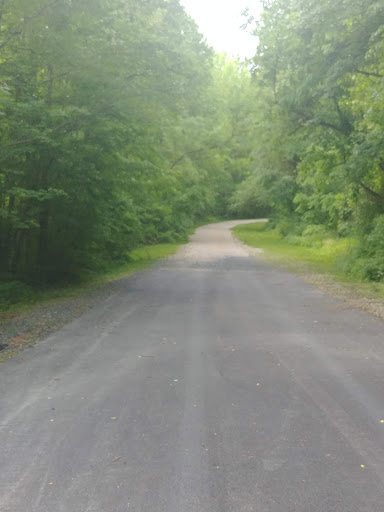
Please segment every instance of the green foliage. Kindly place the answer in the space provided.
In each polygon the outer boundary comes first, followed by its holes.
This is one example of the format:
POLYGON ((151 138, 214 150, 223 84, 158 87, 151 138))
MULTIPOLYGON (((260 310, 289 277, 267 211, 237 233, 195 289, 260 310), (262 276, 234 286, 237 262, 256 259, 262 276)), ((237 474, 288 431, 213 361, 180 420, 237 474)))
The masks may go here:
MULTIPOLYGON (((359 236, 363 245, 376 245, 368 238, 378 229, 374 220, 384 215, 384 145, 382 136, 384 128, 384 4, 375 0, 362 3, 358 0, 344 0, 340 1, 276 0, 266 3, 261 20, 256 24, 255 33, 259 39, 259 46, 254 59, 253 76, 258 105, 255 127, 255 145, 251 173, 233 196, 232 205, 235 211, 244 211, 255 205, 269 205, 276 226, 295 243, 308 245, 319 235, 359 236)), ((356 258, 356 272, 370 279, 380 279, 383 257, 380 251, 369 256, 367 252, 356 251, 350 259, 356 258), (365 258, 370 258, 370 262, 362 263, 365 258)))
POLYGON ((265 255, 273 261, 286 266, 293 270, 297 270, 306 272, 310 270, 335 274, 341 277, 340 270, 340 263, 351 250, 355 243, 353 239, 324 238, 324 232, 316 229, 309 230, 308 234, 304 239, 304 244, 300 244, 300 239, 295 239, 293 244, 288 237, 284 237, 277 229, 271 229, 270 223, 256 223, 258 224, 238 225, 233 230, 234 234, 243 242, 252 247, 263 249, 265 255))
POLYGON ((68 0, 5 0, 0 6, 0 263, 3 280, 17 280, 37 286, 59 282, 75 282, 111 266, 129 261, 133 250, 140 245, 181 240, 189 228, 209 215, 224 216, 234 187, 249 171, 251 144, 247 100, 251 94, 250 73, 242 64, 214 54, 203 41, 196 25, 184 11, 178 0, 79 0, 75 2, 68 0))
POLYGON ((362 279, 374 281, 384 281, 384 214, 374 219, 371 231, 363 236, 360 243, 346 261, 344 267, 350 274, 362 279))
POLYGON ((10 306, 19 302, 26 302, 30 301, 33 297, 33 292, 32 288, 19 281, 11 281, 0 284, 0 310, 4 310, 10 307, 10 306))
POLYGON ((10 281, 0 284, 0 311, 6 311, 10 310, 17 311, 24 309, 25 305, 72 297, 79 295, 98 287, 107 282, 126 277, 133 273, 147 268, 159 259, 165 258, 174 254, 181 244, 157 244, 155 245, 138 247, 131 251, 129 257, 129 261, 124 263, 113 262, 109 265, 104 265, 103 269, 86 276, 86 278, 75 283, 63 285, 61 282, 58 287, 54 285, 42 287, 31 287, 19 281, 10 281))

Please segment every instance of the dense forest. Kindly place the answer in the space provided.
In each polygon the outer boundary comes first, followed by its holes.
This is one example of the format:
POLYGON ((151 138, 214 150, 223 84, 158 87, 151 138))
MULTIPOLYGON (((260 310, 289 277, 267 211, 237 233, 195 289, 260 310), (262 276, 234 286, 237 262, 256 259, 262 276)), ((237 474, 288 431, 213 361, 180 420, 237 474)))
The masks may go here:
POLYGON ((252 63, 253 84, 257 89, 257 124, 254 128, 254 145, 252 171, 235 193, 233 201, 236 208, 244 213, 256 203, 273 207, 272 224, 293 243, 306 243, 331 236, 352 237, 356 242, 355 248, 344 259, 344 270, 361 278, 380 281, 384 279, 384 2, 380 0, 276 0, 264 2, 264 11, 261 21, 255 24, 255 33, 259 39, 258 49, 252 63))
POLYGON ((138 245, 177 240, 194 224, 208 217, 225 215, 229 196, 247 172, 250 150, 247 117, 250 76, 244 65, 216 55, 205 43, 195 24, 176 0, 3 0, 0 7, 1 38, 0 47, 0 213, 1 279, 37 284, 76 280, 111 264, 129 259, 130 250, 138 245))
POLYGON ((271 215, 271 223, 292 240, 315 236, 351 236, 360 241, 347 265, 366 279, 384 280, 384 5, 382 0, 266 0, 260 20, 247 19, 247 28, 255 33, 255 58, 244 62, 215 54, 177 0, 1 0, 0 5, 0 288, 21 282, 34 286, 74 281, 128 259, 133 248, 145 244, 179 240, 193 225, 210 217, 271 215))

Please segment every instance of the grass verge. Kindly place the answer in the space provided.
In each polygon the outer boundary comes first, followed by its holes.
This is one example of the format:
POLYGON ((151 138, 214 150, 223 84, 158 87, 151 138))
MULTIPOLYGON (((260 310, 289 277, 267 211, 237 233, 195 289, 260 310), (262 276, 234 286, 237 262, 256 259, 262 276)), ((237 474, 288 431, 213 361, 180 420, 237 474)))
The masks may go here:
MULTIPOLYGON (((343 258, 355 246, 355 241, 351 239, 327 239, 323 241, 319 240, 315 247, 309 247, 290 243, 283 238, 281 234, 274 230, 266 229, 267 223, 254 223, 256 224, 239 225, 232 229, 235 236, 248 246, 261 249, 260 256, 293 272, 303 277, 312 284, 344 300, 351 298, 356 301, 360 298, 367 301, 382 301, 384 297, 384 283, 365 282, 352 277, 343 272, 341 262, 343 258)), ((381 313, 376 315, 382 317, 381 313)))

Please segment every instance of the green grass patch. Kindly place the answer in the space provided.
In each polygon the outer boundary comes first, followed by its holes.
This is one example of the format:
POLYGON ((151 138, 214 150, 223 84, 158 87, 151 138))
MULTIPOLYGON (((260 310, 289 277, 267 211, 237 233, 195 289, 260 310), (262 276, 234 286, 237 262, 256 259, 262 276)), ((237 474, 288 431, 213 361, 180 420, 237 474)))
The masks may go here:
POLYGON ((333 239, 329 238, 318 243, 315 247, 311 247, 289 243, 282 235, 275 230, 266 229, 268 223, 254 223, 256 224, 239 225, 232 230, 237 237, 243 242, 251 247, 262 248, 267 258, 277 263, 281 263, 298 270, 314 270, 324 272, 340 273, 338 262, 342 256, 347 254, 355 244, 355 241, 350 239, 333 239))

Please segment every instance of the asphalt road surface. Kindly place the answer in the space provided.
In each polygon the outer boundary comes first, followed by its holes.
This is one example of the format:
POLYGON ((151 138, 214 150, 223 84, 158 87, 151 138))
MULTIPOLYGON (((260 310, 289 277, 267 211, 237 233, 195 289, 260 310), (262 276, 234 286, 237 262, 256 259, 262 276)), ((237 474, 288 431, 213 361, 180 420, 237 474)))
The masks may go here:
POLYGON ((240 244, 233 241, 228 229, 234 222, 199 228, 191 243, 172 258, 122 281, 110 299, 46 340, 0 366, 0 512, 384 512, 384 346, 383 323, 316 290, 293 275, 253 258, 240 244))

